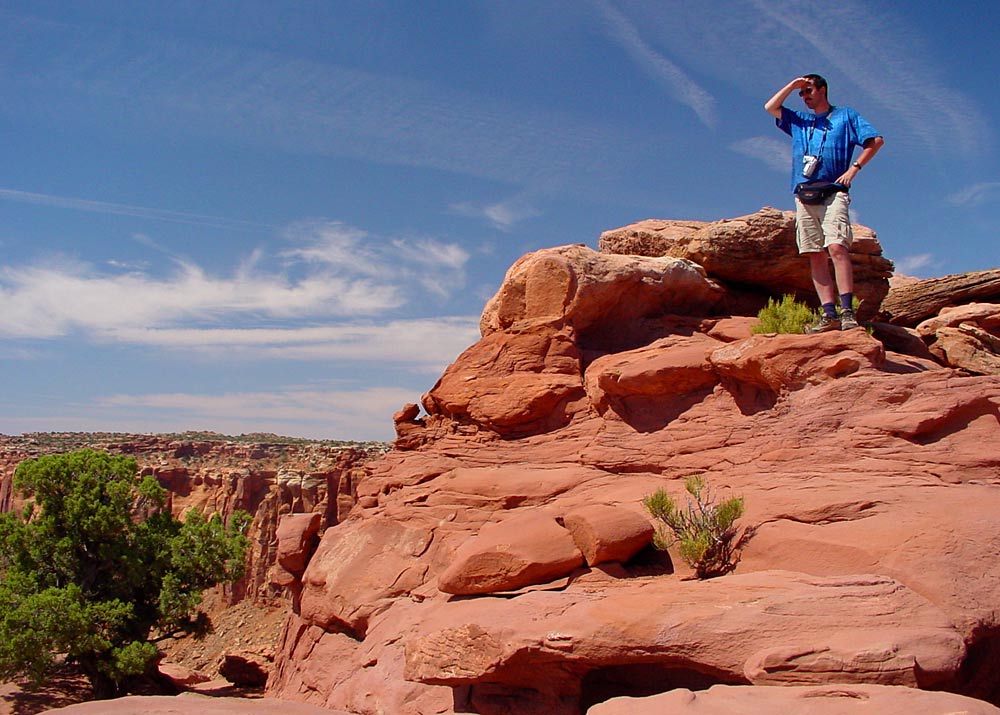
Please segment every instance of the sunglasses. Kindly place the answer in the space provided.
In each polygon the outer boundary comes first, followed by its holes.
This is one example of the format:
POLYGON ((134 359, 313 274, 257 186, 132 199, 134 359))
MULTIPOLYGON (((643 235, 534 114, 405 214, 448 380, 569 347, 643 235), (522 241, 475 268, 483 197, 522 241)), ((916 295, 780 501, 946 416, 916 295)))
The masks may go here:
POLYGON ((815 88, 804 88, 798 92, 799 97, 810 96, 815 90, 815 88))

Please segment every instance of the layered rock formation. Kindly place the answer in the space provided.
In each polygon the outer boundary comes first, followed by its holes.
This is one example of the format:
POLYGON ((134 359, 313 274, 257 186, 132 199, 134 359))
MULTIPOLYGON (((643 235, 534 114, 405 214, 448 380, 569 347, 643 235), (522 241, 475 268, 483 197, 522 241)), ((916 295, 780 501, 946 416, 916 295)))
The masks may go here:
MULTIPOLYGON (((357 486, 358 504, 341 524, 327 530, 299 579, 269 694, 367 715, 465 712, 567 715, 654 711, 664 701, 698 704, 696 712, 755 712, 763 702, 794 709, 797 701, 878 704, 879 711, 999 711, 935 689, 1000 703, 1000 568, 1000 378, 984 370, 948 367, 913 325, 900 324, 820 335, 750 335, 753 311, 769 296, 802 291, 806 267, 787 258, 791 243, 788 214, 767 208, 755 215, 714 224, 647 222, 601 236, 602 248, 633 255, 613 255, 574 245, 535 252, 517 261, 482 316, 482 339, 457 358, 421 402, 397 413, 398 448, 373 464, 357 486), (745 497, 744 523, 756 527, 734 574, 698 581, 684 563, 647 545, 652 525, 640 501, 661 487, 682 501, 684 477, 700 473, 718 493, 745 497), (650 698, 621 706, 619 696, 650 698)), ((875 316, 887 291, 890 267, 872 233, 854 255, 867 316, 875 316)), ((986 342, 999 336, 992 308, 965 308, 958 326, 974 321, 986 342)))

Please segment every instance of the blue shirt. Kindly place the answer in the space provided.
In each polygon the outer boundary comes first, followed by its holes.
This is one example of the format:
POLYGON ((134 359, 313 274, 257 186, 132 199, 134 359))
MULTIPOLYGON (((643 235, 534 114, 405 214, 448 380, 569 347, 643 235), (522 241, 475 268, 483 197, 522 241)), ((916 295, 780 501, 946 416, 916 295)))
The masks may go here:
POLYGON ((792 172, 791 183, 792 191, 800 183, 810 181, 824 181, 833 182, 851 167, 855 147, 861 147, 868 140, 881 134, 851 107, 834 106, 828 113, 821 115, 793 110, 783 106, 781 118, 775 120, 777 127, 792 137, 792 172), (803 158, 806 154, 820 157, 819 167, 811 177, 802 176, 803 158))

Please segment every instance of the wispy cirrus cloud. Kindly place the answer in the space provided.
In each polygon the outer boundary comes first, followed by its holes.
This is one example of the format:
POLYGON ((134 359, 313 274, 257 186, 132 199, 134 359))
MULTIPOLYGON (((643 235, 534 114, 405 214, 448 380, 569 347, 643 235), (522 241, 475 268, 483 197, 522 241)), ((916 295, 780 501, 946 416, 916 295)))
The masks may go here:
POLYGON ((757 136, 738 141, 731 145, 731 149, 741 154, 761 161, 770 168, 779 171, 786 171, 790 168, 791 150, 789 143, 772 137, 757 136))
MULTIPOLYGON (((8 110, 58 123, 63 117, 100 126, 119 126, 155 135, 207 137, 312 155, 348 157, 389 165, 438 169, 469 176, 533 186, 562 187, 595 163, 608 168, 619 164, 625 145, 613 128, 574 115, 417 79, 232 45, 207 46, 153 35, 134 36, 104 26, 99 33, 88 27, 33 20, 4 37, 11 63, 0 76, 0 89, 8 110), (47 47, 46 56, 33 51, 34 47, 47 47)), ((143 207, 88 206, 79 203, 79 209, 133 211, 143 207)))
POLYGON ((130 216, 148 219, 201 226, 242 230, 259 230, 263 228, 276 228, 265 224, 216 216, 93 200, 26 191, 8 188, 0 188, 0 200, 102 214, 130 216))
POLYGON ((197 330, 217 330, 220 326, 244 328, 279 322, 298 327, 305 321, 355 321, 387 314, 415 297, 415 285, 445 297, 462 287, 468 253, 456 245, 432 239, 375 238, 358 229, 337 222, 315 221, 296 225, 285 236, 296 245, 273 257, 258 249, 245 256, 228 275, 213 274, 189 259, 171 259, 172 268, 161 276, 141 269, 103 270, 77 259, 50 257, 40 264, 0 266, 0 336, 42 339, 59 337, 78 331, 100 340, 121 340, 151 330, 181 327, 197 330))
POLYGON ((931 253, 923 253, 905 256, 895 261, 896 273, 898 275, 921 277, 929 270, 933 270, 938 264, 937 260, 931 253))
POLYGON ((470 257, 468 252, 458 244, 427 237, 399 237, 384 239, 373 237, 365 231, 333 221, 306 221, 295 224, 285 232, 285 238, 300 244, 281 253, 285 258, 304 261, 308 264, 333 267, 380 280, 388 280, 398 285, 417 284, 441 297, 446 297, 463 288, 466 280, 465 267, 470 257))
POLYGON ((276 328, 118 328, 113 335, 114 339, 124 342, 216 356, 262 360, 337 361, 365 363, 391 363, 407 366, 412 370, 431 373, 441 370, 479 337, 479 316, 444 316, 440 317, 388 321, 379 323, 354 321, 343 324, 276 328))
POLYGON ((508 200, 492 203, 460 202, 452 204, 449 208, 453 213, 471 218, 484 220, 497 229, 503 231, 510 231, 520 222, 541 215, 541 212, 523 198, 513 198, 508 200))
POLYGON ((1000 200, 1000 181, 989 181, 974 184, 949 195, 945 198, 949 203, 955 206, 976 206, 995 201, 1000 200))
POLYGON ((673 99, 690 108, 707 127, 714 128, 718 123, 716 112, 716 102, 713 96, 690 78, 684 70, 657 50, 644 39, 637 25, 633 22, 609 0, 591 0, 592 4, 600 11, 609 35, 643 71, 663 86, 673 99))
MULTIPOLYGON (((917 137, 927 152, 938 153, 958 151, 971 156, 993 144, 994 133, 979 108, 967 97, 947 84, 918 50, 925 40, 908 28, 901 11, 888 6, 878 7, 855 0, 846 0, 824 7, 824 22, 817 22, 815 5, 800 0, 750 0, 751 5, 763 16, 780 27, 782 32, 802 40, 823 60, 820 64, 836 69, 869 94, 873 101, 883 105, 911 135, 917 137)), ((836 90, 832 89, 831 99, 836 104, 836 90)))

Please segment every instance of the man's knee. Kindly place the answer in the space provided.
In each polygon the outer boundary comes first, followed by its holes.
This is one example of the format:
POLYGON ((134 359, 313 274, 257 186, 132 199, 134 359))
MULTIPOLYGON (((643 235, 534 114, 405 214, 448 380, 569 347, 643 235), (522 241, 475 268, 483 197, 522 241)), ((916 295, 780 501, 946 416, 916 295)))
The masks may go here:
POLYGON ((848 247, 839 243, 831 243, 826 248, 827 251, 832 259, 837 260, 841 260, 847 258, 849 259, 850 251, 848 247))

